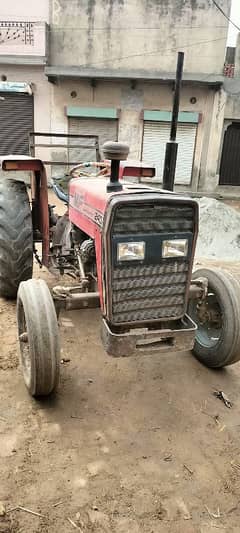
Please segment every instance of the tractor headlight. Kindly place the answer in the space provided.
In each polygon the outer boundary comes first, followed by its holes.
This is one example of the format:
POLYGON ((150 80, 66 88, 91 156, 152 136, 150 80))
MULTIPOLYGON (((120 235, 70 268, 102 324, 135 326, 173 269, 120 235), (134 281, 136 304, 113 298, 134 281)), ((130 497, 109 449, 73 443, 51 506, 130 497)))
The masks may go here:
POLYGON ((145 242, 125 242, 121 243, 118 243, 117 248, 117 259, 119 262, 123 261, 127 261, 144 260, 145 254, 145 242))
POLYGON ((164 240, 162 244, 162 256, 163 258, 182 257, 186 257, 188 254, 188 239, 173 239, 171 240, 164 240))

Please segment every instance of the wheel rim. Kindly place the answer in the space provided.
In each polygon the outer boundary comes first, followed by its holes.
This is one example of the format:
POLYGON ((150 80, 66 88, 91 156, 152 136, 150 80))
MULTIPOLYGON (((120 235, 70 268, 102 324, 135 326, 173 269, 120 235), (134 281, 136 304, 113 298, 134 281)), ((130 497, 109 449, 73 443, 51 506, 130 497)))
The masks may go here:
POLYGON ((31 380, 31 370, 32 372, 31 364, 30 347, 28 339, 28 332, 27 330, 26 319, 22 302, 20 302, 18 312, 18 330, 20 349, 21 362, 24 380, 27 388, 30 388, 31 380))
POLYGON ((223 328, 223 316, 220 304, 217 296, 209 285, 207 297, 201 302, 194 300, 192 300, 189 305, 189 313, 191 317, 196 324, 197 325, 196 340, 202 347, 210 349, 216 347, 221 340, 223 328))

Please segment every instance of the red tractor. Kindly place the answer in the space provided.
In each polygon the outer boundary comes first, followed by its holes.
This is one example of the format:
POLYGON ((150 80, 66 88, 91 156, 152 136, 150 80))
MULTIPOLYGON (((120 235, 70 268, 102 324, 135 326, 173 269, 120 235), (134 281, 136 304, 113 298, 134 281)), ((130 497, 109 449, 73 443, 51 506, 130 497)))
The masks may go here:
POLYGON ((59 218, 48 203, 48 190, 45 168, 41 161, 33 158, 11 156, 2 158, 0 188, 0 295, 9 298, 17 297, 17 314, 21 361, 25 383, 32 396, 48 395, 57 387, 59 376, 59 360, 60 346, 58 328, 58 316, 61 309, 84 309, 88 307, 101 307, 101 335, 105 350, 112 356, 144 355, 153 352, 183 351, 192 349, 195 356, 209 367, 217 368, 237 362, 240 358, 240 285, 230 274, 216 269, 200 269, 192 274, 194 255, 198 231, 198 203, 188 197, 150 187, 138 182, 142 175, 152 175, 152 169, 141 165, 119 164, 128 156, 128 146, 115 142, 103 145, 103 154, 110 163, 110 179, 102 174, 98 177, 80 176, 74 168, 67 195, 55 188, 67 205, 67 212, 59 218), (41 264, 70 275, 76 284, 53 288, 51 292, 44 281, 32 279, 33 254, 41 264), (11 180, 11 171, 32 171, 30 203, 26 187, 22 182, 11 180), (132 180, 123 179, 127 174, 132 180), (39 258, 39 246, 43 251, 39 258))

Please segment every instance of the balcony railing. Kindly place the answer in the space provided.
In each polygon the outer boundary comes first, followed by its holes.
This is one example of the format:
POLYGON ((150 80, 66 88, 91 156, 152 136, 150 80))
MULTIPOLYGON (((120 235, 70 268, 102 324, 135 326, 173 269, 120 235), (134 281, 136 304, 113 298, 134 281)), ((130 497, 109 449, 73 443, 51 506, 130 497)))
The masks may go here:
POLYGON ((19 21, 0 21, 0 48, 1 64, 3 59, 8 57, 25 58, 36 58, 37 62, 41 62, 45 63, 47 58, 47 36, 48 34, 47 29, 47 24, 43 22, 19 21))

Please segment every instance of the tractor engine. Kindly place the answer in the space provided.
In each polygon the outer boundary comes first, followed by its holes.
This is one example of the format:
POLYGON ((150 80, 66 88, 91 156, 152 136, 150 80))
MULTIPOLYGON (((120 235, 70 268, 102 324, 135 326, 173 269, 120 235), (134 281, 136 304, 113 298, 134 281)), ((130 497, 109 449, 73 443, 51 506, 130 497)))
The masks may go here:
POLYGON ((94 243, 93 239, 87 239, 83 241, 80 247, 80 252, 83 263, 84 264, 91 264, 96 262, 95 246, 94 243))

